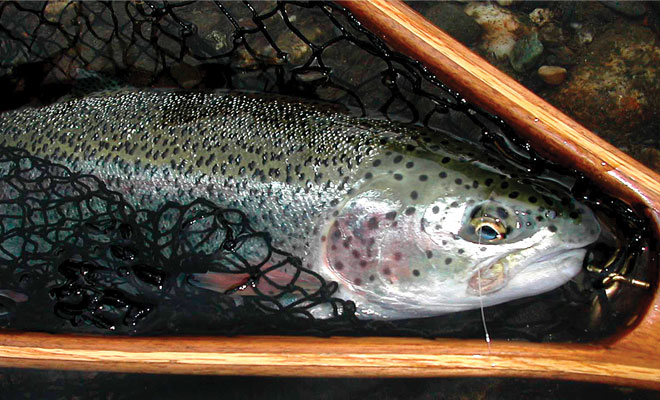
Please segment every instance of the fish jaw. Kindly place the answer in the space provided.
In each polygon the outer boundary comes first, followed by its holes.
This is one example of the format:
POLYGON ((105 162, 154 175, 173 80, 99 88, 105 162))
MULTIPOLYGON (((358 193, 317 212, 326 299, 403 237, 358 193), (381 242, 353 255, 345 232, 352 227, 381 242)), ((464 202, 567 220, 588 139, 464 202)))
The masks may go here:
MULTIPOLYGON (((587 250, 583 248, 562 250, 531 261, 528 265, 517 267, 518 271, 506 275, 505 289, 500 286, 499 290, 490 290, 489 286, 491 278, 487 277, 482 281, 479 272, 489 267, 482 267, 470 278, 466 291, 472 299, 472 303, 476 305, 490 306, 521 298, 533 296, 553 290, 565 284, 573 278, 581 271, 587 250)), ((496 260, 489 265, 499 264, 501 260, 496 260)))
POLYGON ((586 248, 597 240, 600 235, 601 229, 596 218, 590 210, 584 209, 582 221, 579 225, 567 220, 555 222, 561 234, 560 236, 546 228, 542 229, 533 236, 519 242, 524 246, 510 252, 488 258, 477 264, 466 285, 466 294, 473 297, 472 303, 476 306, 490 306, 520 298, 529 297, 555 289, 563 285, 573 278, 581 271, 587 251, 586 248), (570 236, 567 232, 574 232, 570 236))

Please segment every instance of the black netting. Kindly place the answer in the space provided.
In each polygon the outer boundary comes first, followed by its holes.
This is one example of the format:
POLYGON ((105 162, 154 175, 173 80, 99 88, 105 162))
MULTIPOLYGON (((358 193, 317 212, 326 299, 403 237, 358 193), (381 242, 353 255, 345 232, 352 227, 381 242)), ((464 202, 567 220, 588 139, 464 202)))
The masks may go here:
MULTIPOLYGON (((531 299, 522 299, 486 310, 486 321, 493 337, 538 340, 589 340, 613 333, 640 311, 638 303, 650 292, 622 284, 602 285, 607 274, 620 273, 644 279, 649 251, 645 224, 626 205, 602 196, 575 171, 566 171, 541 159, 498 118, 476 108, 436 79, 422 64, 394 52, 368 31, 345 9, 326 2, 161 2, 139 1, 113 2, 6 2, 0 3, 0 88, 13 95, 1 100, 0 110, 51 103, 64 95, 83 95, 98 89, 98 82, 137 87, 173 87, 189 90, 225 89, 273 93, 341 105, 355 114, 401 121, 431 129, 451 129, 494 155, 491 164, 574 184, 573 195, 591 204, 605 223, 605 240, 592 247, 588 262, 608 266, 599 272, 585 272, 563 287, 531 299)), ((385 322, 356 320, 353 303, 334 297, 338 286, 301 265, 300 258, 277 249, 267 232, 254 231, 242 211, 222 208, 205 198, 182 204, 170 202, 155 210, 132 207, 119 193, 111 192, 98 178, 78 174, 21 149, 1 148, 0 153, 1 216, 0 259, 0 324, 8 328, 56 331, 153 334, 170 333, 266 333, 482 337, 480 310, 418 320, 385 322), (252 287, 254 294, 237 302, 234 297, 201 290, 187 283, 191 273, 200 272, 200 265, 229 274, 245 273, 251 278, 240 285, 252 287), (268 261, 252 266, 241 253, 241 245, 256 242, 268 261), (309 311, 320 303, 328 307, 336 317, 317 321, 309 311), (269 278, 284 268, 296 271, 286 285, 269 278), (258 290, 265 279, 271 289, 268 293, 258 290)))

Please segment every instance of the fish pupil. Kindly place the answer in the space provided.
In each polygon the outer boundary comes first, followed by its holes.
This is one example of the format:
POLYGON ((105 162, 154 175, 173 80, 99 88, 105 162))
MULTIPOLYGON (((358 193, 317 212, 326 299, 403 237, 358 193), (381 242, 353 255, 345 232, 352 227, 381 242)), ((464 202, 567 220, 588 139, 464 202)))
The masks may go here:
POLYGON ((478 233, 483 240, 485 240, 489 241, 497 239, 499 235, 497 231, 491 227, 486 225, 478 229, 478 233))

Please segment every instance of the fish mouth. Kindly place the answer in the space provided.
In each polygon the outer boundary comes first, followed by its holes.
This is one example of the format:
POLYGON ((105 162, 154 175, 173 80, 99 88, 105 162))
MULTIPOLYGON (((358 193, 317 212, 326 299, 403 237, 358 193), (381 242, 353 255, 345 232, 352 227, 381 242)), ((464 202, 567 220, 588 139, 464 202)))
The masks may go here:
POLYGON ((524 258, 524 253, 531 251, 532 247, 509 253, 503 256, 495 257, 485 260, 468 279, 467 288, 468 294, 479 296, 493 294, 502 290, 515 282, 517 289, 524 289, 525 285, 534 284, 538 289, 549 288, 544 290, 534 290, 538 293, 559 287, 575 276, 581 269, 586 252, 586 248, 573 248, 557 250, 532 259, 523 263, 515 263, 516 259, 524 258))

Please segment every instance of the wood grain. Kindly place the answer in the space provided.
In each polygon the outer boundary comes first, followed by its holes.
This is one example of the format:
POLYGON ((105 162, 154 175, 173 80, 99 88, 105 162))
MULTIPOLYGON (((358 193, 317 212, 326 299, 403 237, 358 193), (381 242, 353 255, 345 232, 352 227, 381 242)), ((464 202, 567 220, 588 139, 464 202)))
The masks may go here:
MULTIPOLYGON (((546 344, 494 341, 490 347, 478 340, 435 340, 396 338, 239 337, 235 338, 189 337, 136 338, 114 337, 94 337, 7 332, 0 334, 0 366, 163 373, 224 374, 240 375, 369 377, 374 376, 424 377, 447 376, 516 376, 582 380, 660 389, 660 353, 657 349, 660 338, 660 302, 656 294, 650 310, 628 334, 615 340, 596 344, 546 344)), ((626 201, 649 216, 660 238, 660 229, 658 176, 598 137, 475 55, 399 1, 340 1, 352 10, 366 26, 378 33, 393 47, 423 62, 446 83, 463 94, 468 100, 502 117, 547 157, 566 165, 576 166, 610 193, 626 201)))
POLYGON ((620 198, 659 221, 660 197, 660 176, 593 133, 475 54, 400 1, 371 0, 367 1, 336 1, 352 11, 365 26, 382 37, 389 44, 397 50, 422 62, 443 82, 460 93, 469 101, 501 117, 544 156, 556 162, 571 167, 577 167, 613 195, 620 198))
POLYGON ((611 383, 660 389, 658 377, 658 362, 636 354, 624 354, 598 345, 580 345, 495 342, 489 349, 482 340, 434 340, 399 338, 343 338, 279 337, 275 336, 224 338, 107 338, 36 334, 28 334, 0 335, 0 366, 162 373, 295 376, 377 377, 496 376, 520 376, 568 379, 611 383))
MULTIPOLYGON (((584 127, 475 54, 400 1, 371 0, 367 1, 337 1, 353 12, 360 21, 373 32, 378 34, 393 48, 422 62, 446 84, 459 92, 469 101, 503 118, 522 137, 529 141, 540 154, 560 164, 578 169, 600 186, 607 193, 624 201, 648 218, 656 237, 660 241, 660 176, 584 127)), ((650 358, 660 358, 660 352, 655 344, 660 342, 660 297, 657 290, 645 315, 627 335, 618 339, 613 346, 635 352, 643 348, 650 358)), ((658 282, 658 259, 657 254, 650 258, 656 269, 656 274, 652 278, 658 282)))

